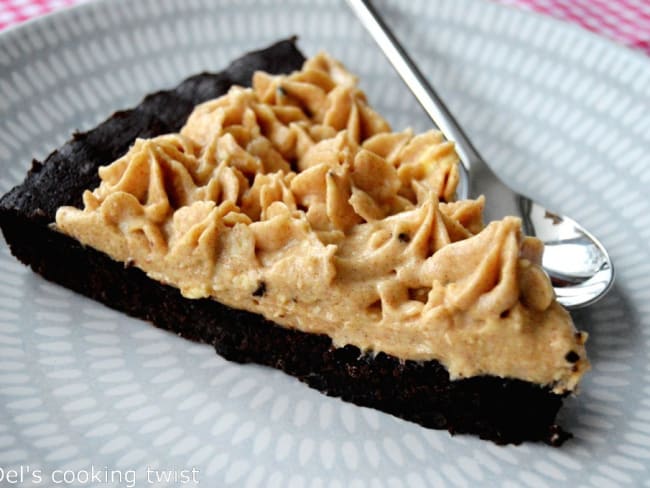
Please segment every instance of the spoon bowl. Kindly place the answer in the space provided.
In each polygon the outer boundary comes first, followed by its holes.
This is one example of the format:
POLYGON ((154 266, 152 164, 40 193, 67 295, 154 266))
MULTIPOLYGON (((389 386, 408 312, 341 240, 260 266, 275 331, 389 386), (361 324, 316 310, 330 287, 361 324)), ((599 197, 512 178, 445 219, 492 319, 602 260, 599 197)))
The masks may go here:
POLYGON ((542 265, 552 282, 558 302, 570 310, 590 305, 604 296, 613 285, 615 274, 611 258, 603 245, 588 231, 570 218, 550 211, 541 205, 514 191, 500 180, 480 155, 440 98, 372 5, 369 0, 347 0, 353 11, 372 36, 425 111, 449 141, 453 141, 461 161, 461 177, 457 192, 457 198, 477 197, 484 194, 488 203, 485 212, 486 221, 497 220, 509 215, 521 217, 524 233, 539 238, 545 245, 542 265))
POLYGON ((609 255, 603 245, 591 234, 576 222, 568 217, 552 213, 527 199, 528 203, 528 224, 525 228, 531 228, 534 235, 541 239, 545 245, 542 265, 549 276, 554 287, 558 301, 570 309, 585 307, 602 298, 610 289, 614 281, 614 268, 609 255))

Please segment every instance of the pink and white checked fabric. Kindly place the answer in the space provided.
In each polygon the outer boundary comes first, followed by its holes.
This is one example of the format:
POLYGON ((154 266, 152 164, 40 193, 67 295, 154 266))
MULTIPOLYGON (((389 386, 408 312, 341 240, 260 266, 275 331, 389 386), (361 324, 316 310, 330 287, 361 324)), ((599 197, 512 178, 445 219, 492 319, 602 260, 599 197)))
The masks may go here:
POLYGON ((4 28, 40 15, 46 14, 59 8, 79 3, 78 0, 0 0, 0 29, 4 28))
MULTIPOLYGON (((492 0, 500 3, 534 11, 577 24, 587 29, 607 37, 626 46, 640 50, 650 55, 650 0, 492 0)), ((84 0, 0 0, 0 30, 8 26, 21 22, 30 18, 50 12, 59 8, 79 3, 84 0)))

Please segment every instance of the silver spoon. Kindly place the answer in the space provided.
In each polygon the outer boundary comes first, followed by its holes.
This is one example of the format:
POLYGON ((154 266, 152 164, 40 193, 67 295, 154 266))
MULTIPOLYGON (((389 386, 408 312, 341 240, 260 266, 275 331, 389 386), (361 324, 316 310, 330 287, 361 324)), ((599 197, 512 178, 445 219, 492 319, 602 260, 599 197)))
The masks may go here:
POLYGON ((584 307, 602 298, 612 286, 615 274, 611 259, 603 245, 589 232, 573 220, 565 216, 551 212, 529 198, 515 192, 501 181, 490 169, 434 90, 368 0, 347 0, 352 9, 379 46, 429 116, 446 137, 455 143, 456 150, 461 160, 461 180, 457 193, 459 198, 484 194, 487 201, 485 216, 488 222, 509 215, 521 217, 525 234, 540 238, 545 244, 543 266, 553 284, 558 301, 569 309, 584 307))

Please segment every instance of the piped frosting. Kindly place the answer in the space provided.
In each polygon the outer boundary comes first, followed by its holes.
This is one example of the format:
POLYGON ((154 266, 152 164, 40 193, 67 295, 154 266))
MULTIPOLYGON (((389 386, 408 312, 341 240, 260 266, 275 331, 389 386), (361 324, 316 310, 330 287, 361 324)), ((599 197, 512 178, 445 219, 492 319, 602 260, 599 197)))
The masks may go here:
POLYGON ((584 346, 585 334, 576 332, 569 315, 556 301, 549 281, 540 266, 543 245, 536 239, 522 236, 520 220, 510 217, 483 226, 482 215, 484 199, 453 201, 459 177, 455 149, 436 130, 414 136, 413 131, 392 132, 387 122, 368 106, 365 96, 342 65, 323 53, 307 61, 302 70, 283 77, 256 72, 252 88, 234 87, 224 96, 197 106, 180 133, 136 141, 127 154, 99 171, 100 186, 83 194, 84 210, 63 206, 56 214, 57 229, 123 262, 138 266, 152 278, 176 287, 188 298, 210 297, 232 307, 259 313, 283 326, 330 336, 335 346, 351 344, 373 354, 382 351, 404 359, 441 361, 454 379, 486 374, 522 379, 552 386, 558 393, 573 389, 588 366, 584 346))

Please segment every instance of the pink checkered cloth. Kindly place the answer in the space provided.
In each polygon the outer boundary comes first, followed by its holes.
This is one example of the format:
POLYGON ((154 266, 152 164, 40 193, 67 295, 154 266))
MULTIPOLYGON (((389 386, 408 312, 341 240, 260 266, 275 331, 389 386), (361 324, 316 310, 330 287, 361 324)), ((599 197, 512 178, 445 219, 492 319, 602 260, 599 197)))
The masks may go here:
POLYGON ((80 0, 0 0, 0 29, 4 28, 47 13, 51 12, 60 8, 76 4, 80 0))
MULTIPOLYGON (((629 47, 640 50, 650 55, 650 0, 492 0, 500 3, 546 14, 581 26, 629 47)), ((0 0, 0 30, 9 26, 63 7, 79 3, 85 0, 0 0)))

